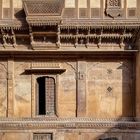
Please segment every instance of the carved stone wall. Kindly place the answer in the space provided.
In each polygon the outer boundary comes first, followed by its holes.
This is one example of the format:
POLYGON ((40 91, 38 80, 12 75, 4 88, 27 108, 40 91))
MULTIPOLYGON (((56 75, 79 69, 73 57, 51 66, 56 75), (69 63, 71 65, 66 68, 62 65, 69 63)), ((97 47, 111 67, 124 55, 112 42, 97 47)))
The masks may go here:
POLYGON ((1 61, 0 62, 0 117, 6 117, 7 113, 7 62, 1 61))
POLYGON ((112 61, 101 61, 91 62, 87 63, 88 70, 87 73, 87 82, 88 86, 87 101, 87 111, 88 111, 87 115, 90 116, 100 118, 100 117, 104 118, 108 117, 112 118, 123 117, 130 117, 134 115, 133 113, 134 109, 133 107, 134 103, 134 82, 133 67, 132 63, 126 60, 120 61, 116 61, 110 60, 112 61), (127 107, 128 108, 130 109, 128 111, 127 107))
MULTIPOLYGON (((111 132, 109 133, 104 131, 102 132, 80 132, 80 130, 76 131, 78 132, 71 132, 73 131, 65 132, 67 131, 55 132, 55 135, 54 133, 53 138, 55 138, 55 140, 86 140, 84 139, 89 140, 139 140, 140 136, 140 134, 136 133, 137 134, 133 133, 125 133, 111 132)), ((13 132, 11 133, 0 133, 0 139, 3 140, 3 139, 6 140, 10 140, 8 139, 13 140, 42 140, 41 138, 39 139, 33 139, 33 134, 32 134, 29 132, 24 133, 26 132, 19 133, 13 132)), ((42 134, 46 134, 44 133, 39 133, 42 134)))
MULTIPOLYGON (((66 69, 66 71, 60 75, 52 74, 56 76, 57 89, 56 87, 56 105, 57 115, 60 117, 76 117, 79 107, 85 108, 85 116, 89 117, 102 118, 111 118, 126 117, 130 117, 134 116, 135 111, 134 106, 134 74, 133 65, 131 61, 127 60, 109 60, 105 60, 89 61, 82 63, 86 71, 82 78, 82 74, 78 67, 77 62, 60 62, 52 63, 47 61, 39 62, 33 62, 15 61, 14 68, 14 89, 13 93, 14 97, 14 117, 29 117, 36 114, 36 102, 37 98, 36 93, 37 93, 36 84, 36 78, 42 76, 46 76, 49 74, 45 73, 35 74, 34 77, 30 74, 25 73, 25 70, 31 68, 43 68, 52 66, 53 68, 59 66, 62 68, 66 69), (78 81, 79 77, 85 85, 84 94, 85 92, 84 99, 84 104, 80 105, 82 97, 81 96, 81 89, 78 89, 80 83, 78 81), (84 77, 85 81, 83 81, 84 77), (129 106, 129 110, 127 109, 129 106), (31 114, 31 110, 33 111, 31 114)), ((7 88, 3 85, 7 83, 6 78, 6 74, 4 77, 3 70, 4 68, 2 64, 1 85, 2 86, 1 91, 4 94, 1 94, 2 106, 1 111, 2 109, 2 114, 6 114, 6 98, 7 94, 6 90, 7 88)))
POLYGON ((14 81, 15 79, 14 86, 14 94, 15 96, 14 101, 15 99, 14 104, 14 113, 15 111, 14 116, 17 117, 31 117, 31 75, 28 75, 24 73, 25 71, 25 69, 29 68, 30 64, 29 62, 15 62, 15 66, 14 69, 15 73, 14 74, 15 76, 14 81))
MULTIPOLYGON (((94 59, 96 60, 68 61, 60 61, 52 62, 47 60, 39 61, 23 61, 14 61, 13 91, 14 99, 14 117, 16 117, 16 122, 11 120, 9 124, 8 123, 1 125, 0 121, 0 140, 23 140, 25 139, 30 140, 34 140, 33 134, 51 134, 54 140, 107 140, 111 139, 116 140, 139 140, 140 136, 139 130, 135 133, 136 132, 133 128, 129 130, 130 129, 121 130, 123 129, 116 129, 117 124, 113 124, 113 119, 118 120, 122 117, 130 117, 134 116, 134 79, 135 73, 133 69, 134 65, 130 59, 94 59), (51 68, 49 67, 67 69, 63 74, 56 75, 57 85, 57 118, 48 118, 51 120, 46 123, 47 117, 37 116, 36 115, 32 117, 33 123, 29 118, 33 115, 32 112, 33 110, 35 114, 36 105, 32 103, 36 103, 36 88, 35 84, 36 82, 36 78, 40 76, 49 75, 43 71, 43 73, 39 72, 34 74, 26 73, 26 69, 32 69, 51 68), (76 116, 77 108, 80 104, 80 98, 81 94, 80 89, 78 90, 77 84, 80 85, 86 84, 84 89, 85 99, 85 106, 83 105, 81 106, 86 108, 85 117, 89 117, 87 123, 85 118, 78 119, 78 117, 76 121, 76 116), (23 119, 20 123, 20 118, 28 117, 29 124, 23 119), (10 126, 9 130, 5 129, 7 124, 10 126), (99 118, 94 122, 91 118, 99 118), (78 82, 82 79, 82 84, 78 82), (102 124, 107 123, 106 126, 102 124), (70 120, 67 118, 73 118, 70 120), (79 101, 77 105, 77 100, 79 101)), ((7 94, 5 85, 7 81, 7 72, 3 72, 7 70, 7 62, 1 62, 0 69, 2 82, 6 82, 2 84, 0 81, 0 86, 5 87, 5 91, 2 92, 5 98, 7 94)), ((2 101, 4 101, 4 107, 8 103, 2 97, 2 101)), ((6 108, 2 113, 1 117, 5 113, 6 117, 6 108)), ((134 125, 136 128, 137 126, 135 123, 134 125)), ((134 122, 130 122, 130 124, 134 122)))
POLYGON ((0 140, 26 140, 24 139, 29 140, 30 140, 30 133, 17 133, 12 132, 8 133, 2 133, 2 136, 0 137, 1 139, 0 140))
POLYGON ((59 116, 62 117, 75 117, 76 115, 76 63, 74 62, 69 62, 67 63, 62 63, 61 66, 66 69, 66 72, 59 76, 59 81, 58 98, 58 103, 59 101, 58 108, 59 116))

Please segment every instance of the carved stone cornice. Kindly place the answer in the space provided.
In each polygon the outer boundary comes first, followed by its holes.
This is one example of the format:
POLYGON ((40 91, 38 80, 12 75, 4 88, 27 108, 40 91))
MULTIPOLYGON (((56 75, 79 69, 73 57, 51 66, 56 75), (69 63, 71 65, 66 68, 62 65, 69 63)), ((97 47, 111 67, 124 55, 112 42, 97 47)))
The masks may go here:
POLYGON ((134 119, 125 118, 119 119, 102 119, 84 118, 62 118, 64 119, 58 118, 48 118, 42 117, 44 118, 35 118, 29 119, 31 118, 25 119, 0 119, 0 130, 12 130, 35 129, 76 129, 108 129, 112 128, 121 129, 140 129, 140 122, 136 122, 132 120, 134 119))
POLYGON ((140 27, 140 20, 122 20, 124 19, 120 20, 93 20, 95 21, 91 20, 82 20, 78 19, 80 20, 63 20, 62 24, 60 26, 64 28, 74 28, 79 27, 86 28, 90 27, 94 28, 98 28, 100 27, 108 29, 113 28, 138 28, 140 27))
POLYGON ((27 18, 28 23, 32 26, 38 26, 51 25, 57 25, 62 23, 60 22, 62 22, 60 18, 56 17, 52 18, 47 18, 43 17, 45 18, 39 18, 35 19, 27 18))
POLYGON ((28 29, 29 28, 27 23, 25 19, 15 20, 17 19, 13 20, 0 20, 0 28, 5 29, 19 29, 17 30, 28 29))

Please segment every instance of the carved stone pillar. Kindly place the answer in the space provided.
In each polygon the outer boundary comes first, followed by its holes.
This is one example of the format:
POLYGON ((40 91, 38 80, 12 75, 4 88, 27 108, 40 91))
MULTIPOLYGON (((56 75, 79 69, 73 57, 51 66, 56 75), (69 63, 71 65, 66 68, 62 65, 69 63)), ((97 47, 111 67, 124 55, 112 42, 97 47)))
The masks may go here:
POLYGON ((0 1, 0 20, 2 17, 2 1, 0 1))
POLYGON ((7 81, 7 88, 8 102, 7 100, 8 104, 8 109, 7 116, 9 117, 13 117, 14 113, 14 87, 13 83, 14 79, 14 61, 12 60, 8 60, 8 66, 7 81))
POLYGON ((140 121, 140 52, 138 52, 138 54, 136 56, 136 119, 140 121))
POLYGON ((78 61, 77 67, 78 66, 77 81, 77 117, 85 117, 86 115, 86 62, 82 61, 78 61))

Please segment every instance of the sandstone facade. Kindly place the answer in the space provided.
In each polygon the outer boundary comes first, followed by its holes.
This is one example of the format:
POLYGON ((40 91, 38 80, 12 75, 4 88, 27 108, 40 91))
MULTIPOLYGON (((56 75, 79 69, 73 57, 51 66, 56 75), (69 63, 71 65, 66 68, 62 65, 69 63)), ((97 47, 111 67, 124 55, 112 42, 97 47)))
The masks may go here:
POLYGON ((140 81, 140 54, 139 50, 140 46, 139 39, 140 31, 140 24, 139 20, 140 16, 140 0, 46 0, 1 0, 0 3, 0 140, 140 140, 140 89, 139 85, 140 81))

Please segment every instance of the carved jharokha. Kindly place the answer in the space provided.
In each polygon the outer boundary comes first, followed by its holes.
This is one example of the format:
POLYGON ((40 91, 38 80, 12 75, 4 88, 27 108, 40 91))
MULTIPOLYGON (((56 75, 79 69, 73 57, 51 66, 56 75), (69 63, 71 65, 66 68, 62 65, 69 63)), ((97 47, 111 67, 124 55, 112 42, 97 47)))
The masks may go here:
POLYGON ((140 78, 140 21, 140 4, 139 0, 23 0, 19 9, 20 0, 0 0, 0 140, 94 140, 140 140, 140 90, 139 86, 140 78))
POLYGON ((82 26, 78 27, 73 25, 72 27, 66 26, 60 25, 62 26, 55 26, 46 25, 42 26, 34 26, 29 28, 29 30, 19 30, 19 31, 12 29, 1 29, 1 35, 2 39, 0 44, 2 44, 5 48, 9 46, 11 46, 16 47, 16 46, 21 44, 26 46, 31 44, 32 48, 33 49, 50 48, 57 48, 61 47, 70 46, 77 47, 77 45, 85 47, 93 47, 93 48, 97 46, 100 47, 108 45, 109 46, 119 47, 126 46, 125 50, 126 49, 130 49, 129 45, 133 46, 132 47, 131 49, 138 49, 134 46, 135 42, 134 37, 137 36, 138 31, 137 28, 129 27, 121 26, 123 27, 109 27, 103 26, 105 27, 97 26, 82 26), (24 41, 27 40, 26 42, 24 41))

